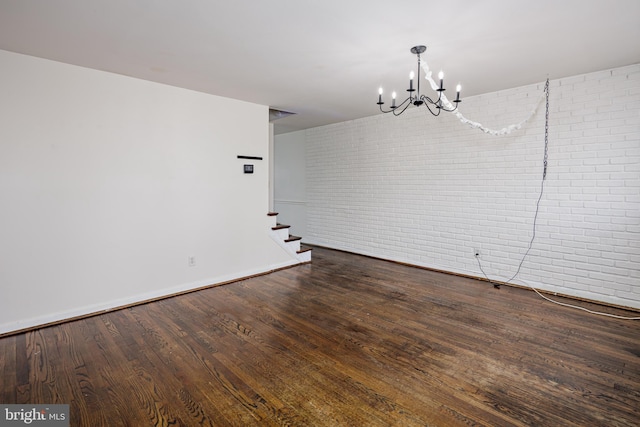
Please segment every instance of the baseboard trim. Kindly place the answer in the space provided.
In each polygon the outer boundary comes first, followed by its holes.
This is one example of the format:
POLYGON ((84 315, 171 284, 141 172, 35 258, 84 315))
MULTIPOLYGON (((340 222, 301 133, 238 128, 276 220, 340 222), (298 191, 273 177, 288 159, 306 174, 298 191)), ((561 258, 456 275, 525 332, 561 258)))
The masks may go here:
MULTIPOLYGON (((489 283, 494 283, 503 286, 507 286, 527 290, 531 292, 535 292, 532 287, 512 283, 508 283, 497 280, 489 280, 485 278, 468 274, 433 268, 407 262, 390 259, 368 254, 360 253, 349 250, 335 248, 327 246, 310 243, 303 243, 307 246, 326 249, 346 253, 353 254, 373 259, 390 262, 396 264, 450 275, 454 276, 467 278, 489 283)), ((548 296, 566 298, 571 300, 583 302, 611 308, 620 309, 636 313, 640 313, 640 308, 638 308, 585 298, 542 289, 534 288, 539 292, 548 296)))
POLYGON ((99 309, 91 308, 87 308, 87 312, 75 315, 65 315, 65 313, 60 313, 60 318, 49 321, 45 321, 33 319, 24 323, 32 323, 31 325, 25 326, 18 329, 0 332, 0 338, 16 335, 66 323, 92 317, 103 314, 146 304, 203 290, 231 284, 245 280, 270 274, 274 272, 291 268, 302 264, 306 264, 311 262, 300 263, 297 259, 293 261, 271 266, 267 270, 245 274, 241 276, 219 281, 212 282, 204 285, 197 282, 190 285, 182 285, 183 289, 175 291, 170 291, 165 294, 143 298, 131 302, 120 304, 117 300, 112 302, 113 306, 99 309))

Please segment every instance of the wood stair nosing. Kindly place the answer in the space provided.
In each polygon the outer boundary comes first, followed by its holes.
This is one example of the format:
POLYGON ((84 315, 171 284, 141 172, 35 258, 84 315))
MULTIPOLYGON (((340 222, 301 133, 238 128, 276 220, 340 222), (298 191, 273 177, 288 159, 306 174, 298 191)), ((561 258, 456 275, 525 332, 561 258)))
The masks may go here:
POLYGON ((278 224, 276 226, 272 227, 272 230, 277 230, 290 228, 290 225, 278 224))
MULTIPOLYGON (((288 229, 292 226, 283 224, 278 223, 270 229, 274 231, 288 229)), ((303 238, 295 236, 289 234, 287 238, 284 239, 284 242, 287 243, 299 241, 303 238)), ((301 248, 295 252, 299 255, 309 252, 313 249, 306 246, 306 248, 301 248)), ((267 215, 273 217, 277 216, 279 214, 275 212, 268 212, 267 215)), ((310 258, 308 258, 306 262, 310 262, 310 258)))

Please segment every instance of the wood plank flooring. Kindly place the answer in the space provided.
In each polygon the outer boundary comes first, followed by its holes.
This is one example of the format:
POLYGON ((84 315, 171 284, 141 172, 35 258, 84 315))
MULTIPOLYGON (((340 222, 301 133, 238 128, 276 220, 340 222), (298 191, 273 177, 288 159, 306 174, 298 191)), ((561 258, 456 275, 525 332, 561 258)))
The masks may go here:
MULTIPOLYGON (((640 422, 640 322, 601 317, 547 303, 531 291, 503 286, 499 291, 487 283, 315 247, 312 263, 248 280, 0 339, 0 403, 70 403, 71 426, 456 426, 638 426, 640 422)), ((580 302, 584 306, 630 317, 639 314, 580 302)))

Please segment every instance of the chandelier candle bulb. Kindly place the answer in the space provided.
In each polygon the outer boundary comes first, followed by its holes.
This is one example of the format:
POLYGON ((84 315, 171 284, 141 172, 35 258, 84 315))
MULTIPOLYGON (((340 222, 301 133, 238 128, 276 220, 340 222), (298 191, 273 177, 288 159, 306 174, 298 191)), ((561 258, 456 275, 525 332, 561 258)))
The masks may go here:
POLYGON ((378 93, 379 91, 379 96, 378 105, 382 105, 383 104, 382 97, 383 90, 382 87, 380 87, 378 93))
POLYGON ((413 86, 414 73, 415 72, 411 71, 409 76, 410 78, 410 85, 408 91, 414 91, 413 86))
POLYGON ((392 92, 392 103, 391 107, 392 109, 396 108, 396 92, 394 92, 396 91, 392 92))
POLYGON ((459 83, 456 87, 456 98, 454 102, 458 103, 459 101, 460 103, 460 96, 461 86, 459 83))
POLYGON ((440 71, 438 75, 438 76, 440 80, 440 91, 444 91, 443 84, 443 79, 444 75, 443 71, 440 71))

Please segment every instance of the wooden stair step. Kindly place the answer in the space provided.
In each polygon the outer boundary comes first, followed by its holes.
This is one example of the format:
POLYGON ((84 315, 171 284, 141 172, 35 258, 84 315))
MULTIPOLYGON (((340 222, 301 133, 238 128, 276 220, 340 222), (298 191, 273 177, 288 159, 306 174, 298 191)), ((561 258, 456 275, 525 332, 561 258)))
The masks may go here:
MULTIPOLYGON (((302 237, 292 235, 287 233, 288 237, 283 240, 286 243, 301 241, 302 237)), ((271 228, 274 231, 283 230, 287 230, 292 226, 283 224, 276 222, 276 225, 271 228)), ((308 247, 304 247, 304 248, 300 246, 300 249, 295 252, 299 255, 306 253, 311 251, 313 249, 308 247)), ((310 262, 310 253, 308 259, 305 255, 300 259, 305 261, 300 261, 306 263, 310 262)), ((276 212, 268 212, 267 215, 274 217, 279 214, 276 212)), ((284 233, 280 233, 281 238, 284 233)))
POLYGON ((290 225, 278 224, 276 226, 272 227, 272 230, 277 230, 290 228, 290 225))

